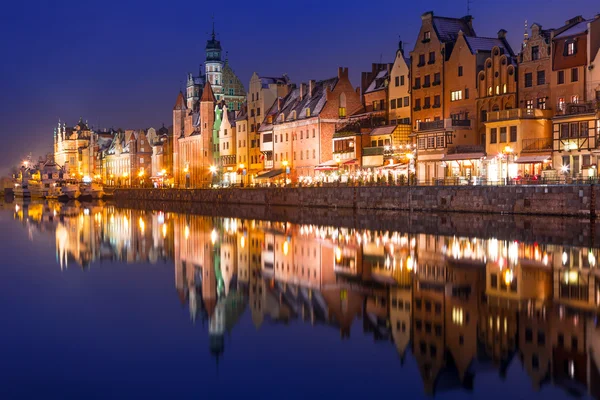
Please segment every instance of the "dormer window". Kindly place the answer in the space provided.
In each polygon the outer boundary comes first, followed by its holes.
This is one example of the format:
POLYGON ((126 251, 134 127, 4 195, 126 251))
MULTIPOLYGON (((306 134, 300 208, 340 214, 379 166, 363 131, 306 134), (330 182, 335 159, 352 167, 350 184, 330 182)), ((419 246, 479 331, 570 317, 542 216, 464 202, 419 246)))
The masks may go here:
POLYGON ((305 111, 305 113, 306 117, 310 117, 311 113, 311 112, 310 108, 306 108, 305 111))
POLYGON ((565 55, 569 56, 572 55, 576 54, 576 45, 575 41, 570 41, 566 43, 565 55))
POLYGON ((431 32, 429 31, 425 31, 423 35, 423 42, 427 42, 430 41, 431 37, 431 32))

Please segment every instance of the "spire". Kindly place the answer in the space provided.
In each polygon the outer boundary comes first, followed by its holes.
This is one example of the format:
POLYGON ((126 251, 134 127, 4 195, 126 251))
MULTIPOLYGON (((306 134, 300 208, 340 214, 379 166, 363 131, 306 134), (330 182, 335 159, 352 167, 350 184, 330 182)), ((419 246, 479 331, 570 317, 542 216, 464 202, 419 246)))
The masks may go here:
POLYGON ((216 100, 210 83, 207 79, 200 101, 201 102, 213 102, 213 104, 216 100))
POLYGON ((185 110, 186 108, 184 96, 182 92, 183 91, 180 91, 177 98, 176 103, 173 109, 174 110, 185 110))
POLYGON ((527 40, 529 36, 528 31, 528 22, 529 21, 525 20, 524 27, 524 41, 526 41, 527 40))
POLYGON ((214 14, 213 13, 212 18, 212 40, 214 41, 216 36, 215 33, 214 14))

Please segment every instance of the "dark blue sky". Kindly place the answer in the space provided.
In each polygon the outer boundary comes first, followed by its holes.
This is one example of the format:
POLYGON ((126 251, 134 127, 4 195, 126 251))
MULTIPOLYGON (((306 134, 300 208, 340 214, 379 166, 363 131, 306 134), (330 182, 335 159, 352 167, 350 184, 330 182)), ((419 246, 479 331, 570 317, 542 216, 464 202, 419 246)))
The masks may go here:
MULTIPOLYGON (((218 35, 234 69, 246 86, 253 71, 266 75, 286 73, 296 82, 333 77, 338 66, 348 66, 354 85, 358 87, 360 71, 370 69, 370 62, 392 61, 399 35, 407 42, 407 50, 412 49, 420 24, 420 14, 433 9, 437 15, 460 17, 466 13, 467 1, 432 0, 425 3, 404 1, 350 2, 306 0, 300 3, 284 1, 177 2, 135 1, 128 0, 95 2, 73 1, 7 2, 0 16, 0 53, 3 57, 0 82, 3 144, 0 148, 0 171, 4 172, 30 152, 36 155, 52 150, 52 129, 60 118, 73 126, 81 115, 96 127, 143 128, 170 123, 172 106, 187 72, 196 71, 203 60, 203 50, 214 12, 218 35)), ((600 11, 599 0, 552 0, 506 1, 473 0, 471 7, 476 31, 480 36, 494 36, 500 28, 507 29, 510 42, 517 48, 522 37, 524 20, 535 21, 546 27, 559 26, 568 18, 581 14, 589 18, 600 11)))

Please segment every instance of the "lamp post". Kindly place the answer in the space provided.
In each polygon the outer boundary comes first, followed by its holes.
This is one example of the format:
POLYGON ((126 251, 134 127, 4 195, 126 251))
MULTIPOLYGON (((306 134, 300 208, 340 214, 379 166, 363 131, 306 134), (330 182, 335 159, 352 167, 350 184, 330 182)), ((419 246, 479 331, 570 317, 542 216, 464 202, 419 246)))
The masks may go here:
POLYGON ((284 186, 287 186, 287 172, 288 162, 289 161, 285 160, 281 162, 284 168, 284 186))
POLYGON ((335 161, 337 165, 338 177, 338 181, 341 182, 341 173, 340 169, 341 165, 341 158, 339 154, 336 154, 335 157, 335 161))
POLYGON ((242 175, 240 180, 241 186, 242 187, 244 187, 244 178, 246 170, 245 169, 245 165, 242 163, 239 164, 239 168, 241 171, 242 175))
POLYGON ((506 157, 506 179, 505 184, 508 185, 509 179, 509 157, 513 152, 513 151, 512 147, 508 146, 506 146, 503 151, 503 153, 506 157))

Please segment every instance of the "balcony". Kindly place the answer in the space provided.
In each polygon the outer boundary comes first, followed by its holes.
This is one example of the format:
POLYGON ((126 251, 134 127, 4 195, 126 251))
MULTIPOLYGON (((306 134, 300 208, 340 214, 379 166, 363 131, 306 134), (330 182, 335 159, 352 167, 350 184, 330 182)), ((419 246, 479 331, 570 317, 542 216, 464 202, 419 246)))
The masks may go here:
POLYGON ((585 114, 594 114, 600 112, 600 101, 587 101, 589 102, 568 103, 563 106, 556 111, 556 116, 569 116, 585 114))
POLYGON ((529 152, 548 151, 552 151, 552 138, 537 138, 533 139, 522 139, 522 147, 521 152, 529 152))
POLYGON ((446 119, 419 123, 418 131, 445 130, 453 130, 461 128, 471 129, 471 120, 457 120, 449 118, 446 119))
POLYGON ((513 109, 498 111, 487 112, 487 122, 494 122, 507 120, 520 119, 547 119, 552 118, 552 110, 533 109, 521 108, 513 109))
POLYGON ((360 118, 356 118, 347 120, 342 123, 336 124, 335 129, 336 137, 342 137, 341 134, 351 133, 360 134, 364 131, 368 132, 374 128, 386 125, 386 120, 385 116, 368 115, 360 118))
POLYGON ((441 81, 435 81, 431 84, 434 86, 439 86, 441 83, 441 81))

